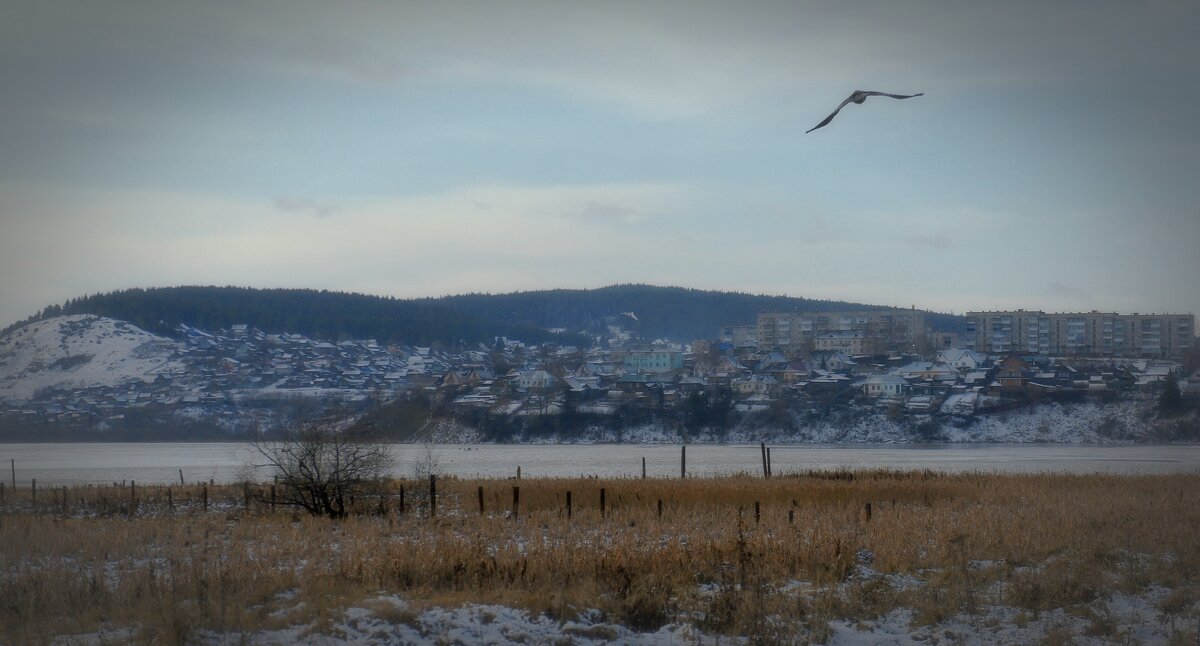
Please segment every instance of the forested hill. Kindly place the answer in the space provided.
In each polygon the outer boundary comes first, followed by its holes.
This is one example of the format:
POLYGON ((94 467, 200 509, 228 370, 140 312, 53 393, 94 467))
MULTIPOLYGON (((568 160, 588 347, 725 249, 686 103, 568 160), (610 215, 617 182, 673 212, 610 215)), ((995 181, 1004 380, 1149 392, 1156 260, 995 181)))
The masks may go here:
POLYGON ((235 287, 188 287, 125 290, 73 299, 60 306, 48 307, 35 318, 72 314, 92 314, 123 320, 155 333, 173 336, 181 323, 207 330, 214 330, 244 323, 270 333, 297 333, 324 340, 375 339, 383 343, 404 343, 418 345, 492 342, 496 336, 508 336, 531 342, 556 341, 579 344, 577 337, 553 334, 541 328, 500 323, 434 303, 348 293, 298 289, 255 289, 235 287))
POLYGON ((622 326, 636 331, 644 338, 669 338, 683 340, 714 338, 723 325, 754 324, 760 312, 856 309, 882 309, 881 307, 836 301, 644 285, 613 285, 596 289, 534 291, 495 295, 471 294, 423 300, 423 302, 448 306, 456 310, 505 323, 601 332, 607 320, 624 312, 632 312, 637 320, 622 316, 619 321, 622 326))
MULTIPOLYGON (((33 318, 44 318, 65 314, 94 314, 124 320, 152 332, 169 335, 181 323, 209 330, 245 323, 271 333, 290 332, 331 340, 374 338, 380 341, 421 345, 489 342, 498 335, 534 342, 555 340, 577 344, 574 333, 600 334, 613 322, 646 338, 670 338, 684 341, 715 337, 722 325, 753 324, 761 311, 805 311, 880 308, 873 306, 836 301, 640 285, 618 285, 596 289, 535 291, 504 294, 475 294, 408 300, 329 291, 224 287, 183 287, 127 290, 73 299, 60 306, 51 306, 33 318), (554 335, 548 329, 566 329, 568 336, 554 335)), ((962 330, 963 317, 930 313, 929 322, 937 330, 962 330)))
MULTIPOLYGON (((522 292, 498 295, 471 294, 424 300, 488 319, 507 323, 593 332, 603 331, 604 322, 624 312, 634 313, 637 321, 624 316, 619 319, 622 326, 636 330, 643 338, 671 338, 681 340, 714 338, 723 325, 754 324, 760 312, 839 310, 852 309, 887 309, 883 307, 838 301, 703 290, 635 284, 619 285, 587 290, 557 290, 522 292)), ((966 323, 961 316, 931 313, 927 320, 936 330, 961 331, 966 323)))

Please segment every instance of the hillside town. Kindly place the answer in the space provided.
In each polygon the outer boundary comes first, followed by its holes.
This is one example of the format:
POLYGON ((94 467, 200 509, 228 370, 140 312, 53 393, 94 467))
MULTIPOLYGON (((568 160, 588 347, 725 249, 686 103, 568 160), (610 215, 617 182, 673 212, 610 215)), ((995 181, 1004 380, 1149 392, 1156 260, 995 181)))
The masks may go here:
POLYGON ((507 417, 582 414, 612 417, 644 410, 669 417, 697 404, 717 402, 739 416, 787 412, 820 416, 840 408, 877 411, 890 417, 965 419, 1039 402, 1152 398, 1166 388, 1178 388, 1182 398, 1200 398, 1200 370, 1195 365, 1194 319, 1191 315, 1160 316, 1154 325, 1140 317, 1117 326, 1121 345, 1113 341, 1115 315, 1049 315, 1025 312, 968 314, 967 335, 932 331, 918 310, 871 310, 838 312, 762 313, 755 323, 722 327, 716 338, 688 343, 640 339, 621 326, 625 317, 613 316, 608 334, 591 347, 532 345, 506 337, 472 347, 444 348, 378 344, 372 340, 323 341, 296 334, 269 334, 244 324, 210 332, 181 324, 174 339, 153 336, 122 322, 86 316, 59 317, 43 323, 42 341, 17 333, 0 342, 0 415, 10 424, 64 425, 99 430, 122 427, 136 417, 144 422, 217 421, 229 431, 268 427, 332 407, 360 413, 401 398, 421 396, 445 410, 507 417), (1058 329, 1066 329, 1070 353, 1059 354, 1058 329), (125 350, 96 358, 105 346, 125 342, 125 350), (1101 329, 1098 341, 1088 334, 1101 329))

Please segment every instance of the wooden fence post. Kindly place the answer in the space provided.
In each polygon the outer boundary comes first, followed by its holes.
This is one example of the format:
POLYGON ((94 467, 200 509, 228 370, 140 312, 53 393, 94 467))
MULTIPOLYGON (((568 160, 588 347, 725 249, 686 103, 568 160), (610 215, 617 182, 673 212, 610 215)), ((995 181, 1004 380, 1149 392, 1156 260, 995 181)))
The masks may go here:
POLYGON ((681 446, 681 479, 686 478, 686 445, 681 446))
POLYGON ((513 486, 513 503, 512 516, 515 520, 519 513, 519 486, 513 486))
POLYGON ((643 455, 642 460, 642 479, 645 479, 647 477, 646 470, 646 459, 643 455))
POLYGON ((184 476, 183 475, 181 467, 179 470, 179 474, 181 486, 185 486, 184 476))
POLYGON ((868 522, 872 519, 872 506, 870 502, 866 502, 864 507, 865 511, 865 520, 868 522))
POLYGON ((663 503, 660 497, 657 501, 657 516, 661 519, 663 511, 663 503))
POLYGON ((208 489, 208 485, 202 485, 202 493, 203 507, 203 511, 207 513, 209 504, 208 489))
POLYGON ((485 514, 484 495, 484 490, 481 484, 477 489, 477 493, 479 512, 481 516, 485 514))
POLYGON ((756 500, 754 504, 755 514, 755 520, 756 526, 760 521, 760 502, 756 500))
POLYGON ((516 479, 519 480, 521 479, 521 468, 518 464, 516 475, 516 479))
POLYGON ((64 519, 67 515, 67 503, 68 489, 65 484, 62 488, 62 499, 61 512, 64 519))
POLYGON ((131 480, 130 483, 130 518, 136 515, 137 504, 136 499, 136 485, 135 481, 131 480))
POLYGON ((600 507, 600 512, 601 518, 605 518, 606 506, 606 488, 601 488, 599 493, 600 507))
POLYGON ((11 470, 11 485, 15 496, 16 488, 15 465, 15 458, 10 460, 11 470))
POLYGON ((768 476, 773 476, 773 466, 771 458, 771 447, 766 447, 767 464, 767 468, 768 476))
POLYGON ((572 492, 568 490, 566 493, 566 507, 567 517, 569 521, 572 516, 572 492))
POLYGON ((36 503, 37 481, 35 477, 31 483, 31 502, 36 512, 36 503))
POLYGON ((769 474, 767 456, 767 450, 764 442, 760 442, 760 446, 763 472, 764 479, 769 478, 769 474))
POLYGON ((436 517, 436 475, 431 473, 430 478, 430 518, 436 517))
POLYGON ((399 503, 398 510, 401 515, 405 513, 405 487, 401 483, 399 493, 399 503))

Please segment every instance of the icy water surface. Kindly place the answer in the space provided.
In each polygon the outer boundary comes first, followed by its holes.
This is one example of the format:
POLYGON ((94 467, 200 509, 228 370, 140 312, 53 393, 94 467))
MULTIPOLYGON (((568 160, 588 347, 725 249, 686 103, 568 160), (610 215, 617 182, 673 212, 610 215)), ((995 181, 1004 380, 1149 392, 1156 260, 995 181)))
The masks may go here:
MULTIPOLYGON (((1156 445, 1125 446, 932 444, 928 445, 796 445, 771 447, 772 470, 776 475, 812 469, 929 469, 948 472, 977 471, 1019 472, 1200 473, 1200 446, 1156 445)), ((145 484, 179 482, 181 470, 186 481, 232 482, 256 476, 246 466, 255 462, 256 452, 245 443, 79 443, 75 444, 0 444, 0 479, 9 484, 13 465, 18 486, 28 486, 33 478, 46 485, 105 483, 133 480, 145 484)), ((514 477, 520 466, 523 477, 641 477, 643 457, 648 477, 679 477, 681 446, 652 444, 530 445, 417 445, 395 444, 390 446, 395 458, 394 475, 412 477, 415 465, 432 457, 438 473, 466 477, 514 477)), ((758 445, 687 445, 687 475, 708 476, 740 472, 761 473, 761 453, 758 445)))

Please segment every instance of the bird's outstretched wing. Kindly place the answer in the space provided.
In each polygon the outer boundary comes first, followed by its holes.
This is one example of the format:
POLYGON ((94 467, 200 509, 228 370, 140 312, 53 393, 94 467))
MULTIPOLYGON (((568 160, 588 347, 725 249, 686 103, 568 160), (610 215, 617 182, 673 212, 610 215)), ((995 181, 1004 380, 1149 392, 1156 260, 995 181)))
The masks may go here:
POLYGON ((869 96, 884 96, 896 99, 905 99, 919 96, 923 96, 923 92, 910 95, 904 95, 894 94, 876 91, 870 91, 856 90, 846 99, 828 116, 820 123, 804 133, 807 134, 826 125, 831 122, 841 109, 851 102, 861 103, 869 96))
POLYGON ((884 96, 896 99, 903 99, 912 98, 925 95, 922 92, 911 95, 903 95, 874 91, 856 91, 855 94, 860 94, 864 96, 884 96))
POLYGON ((843 101, 837 108, 822 121, 804 134, 807 134, 815 130, 825 126, 830 123, 840 110, 853 100, 856 94, 851 94, 848 98, 843 101))

